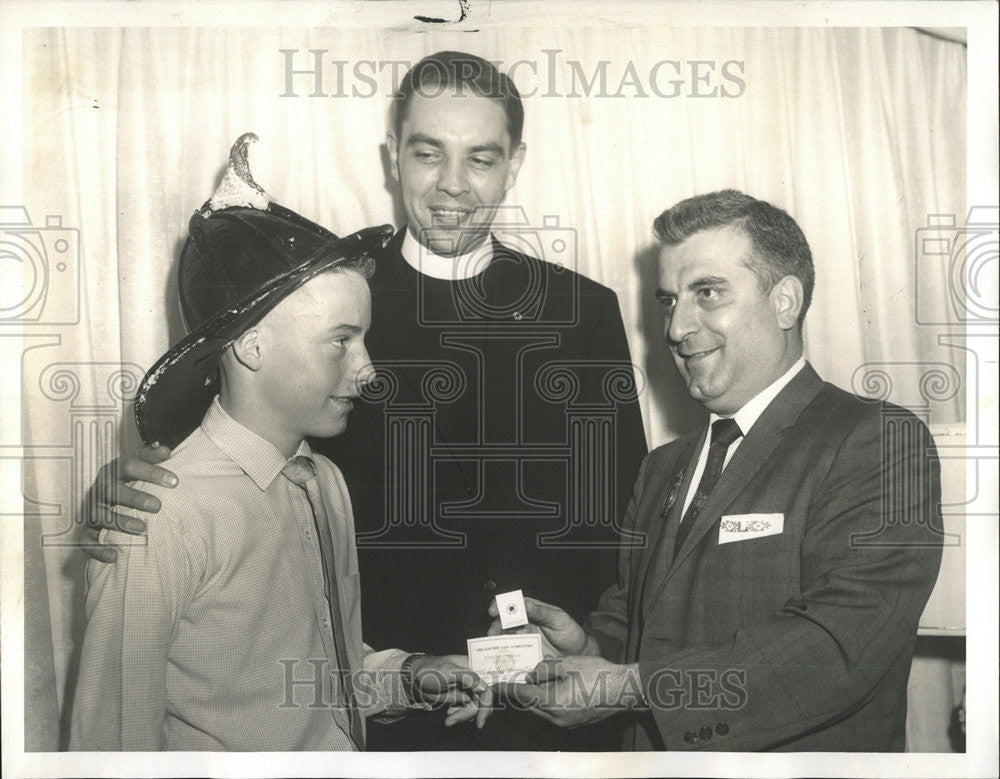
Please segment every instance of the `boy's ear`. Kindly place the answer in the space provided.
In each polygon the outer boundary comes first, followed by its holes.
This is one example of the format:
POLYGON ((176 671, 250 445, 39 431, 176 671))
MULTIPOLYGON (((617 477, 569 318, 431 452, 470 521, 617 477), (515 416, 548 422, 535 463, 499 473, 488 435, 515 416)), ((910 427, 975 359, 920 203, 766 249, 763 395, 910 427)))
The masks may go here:
POLYGON ((256 371, 260 369, 263 363, 263 355, 261 346, 260 331, 256 328, 252 328, 239 336, 231 345, 234 356, 239 363, 252 371, 256 371))

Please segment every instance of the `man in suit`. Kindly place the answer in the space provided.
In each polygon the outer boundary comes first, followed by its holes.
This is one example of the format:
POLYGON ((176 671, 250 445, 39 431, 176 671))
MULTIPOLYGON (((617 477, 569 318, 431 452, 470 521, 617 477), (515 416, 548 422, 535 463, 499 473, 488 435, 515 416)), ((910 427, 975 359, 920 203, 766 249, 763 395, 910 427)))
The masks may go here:
MULTIPOLYGON (((498 211, 524 160, 522 101, 513 82, 484 59, 463 52, 440 52, 417 62, 400 83, 387 142, 392 176, 398 185, 408 222, 378 257, 371 283, 373 319, 367 345, 377 372, 340 439, 309 442, 341 468, 351 495, 357 531, 364 636, 373 645, 405 638, 434 652, 465 653, 466 639, 486 633, 485 609, 493 593, 516 589, 563 605, 580 620, 614 577, 616 549, 633 540, 620 526, 632 481, 646 449, 629 351, 615 293, 573 271, 571 231, 525 225, 498 211), (504 221, 517 243, 504 244, 491 232, 495 222, 504 221)), ((369 727, 368 749, 611 749, 620 741, 607 724, 585 733, 567 734, 514 710, 490 718, 485 728, 445 729, 443 712, 416 712, 399 724, 369 727)), ((122 459, 99 478, 103 503, 156 509, 117 480, 152 480, 169 486, 170 477, 141 460, 163 459, 161 450, 122 459)), ((114 525, 115 516, 109 512, 95 517, 97 524, 114 525)), ((142 531, 127 518, 120 527, 142 531)))
POLYGON ((685 200, 658 216, 653 227, 663 243, 657 295, 664 307, 666 344, 690 392, 709 412, 709 426, 652 451, 641 467, 624 524, 648 538, 645 547, 620 554, 618 581, 605 592, 583 627, 554 605, 528 601, 528 616, 560 657, 544 660, 514 697, 540 716, 568 728, 628 710, 627 749, 893 751, 903 750, 907 684, 919 618, 934 584, 940 561, 940 476, 933 442, 925 425, 905 409, 861 399, 824 382, 802 356, 802 323, 812 295, 814 274, 809 246, 793 218, 769 204, 729 189, 685 200))

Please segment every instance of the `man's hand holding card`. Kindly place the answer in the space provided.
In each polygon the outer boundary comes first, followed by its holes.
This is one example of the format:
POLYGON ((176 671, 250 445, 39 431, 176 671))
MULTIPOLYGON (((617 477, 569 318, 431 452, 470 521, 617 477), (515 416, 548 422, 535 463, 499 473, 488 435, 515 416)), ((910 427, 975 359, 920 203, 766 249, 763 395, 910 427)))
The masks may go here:
POLYGON ((572 728, 608 717, 615 712, 641 703, 641 682, 636 668, 612 663, 601 658, 596 641, 585 633, 580 625, 561 608, 530 598, 521 598, 520 591, 497 596, 489 611, 494 618, 486 638, 469 640, 470 665, 484 680, 498 685, 497 694, 516 701, 519 705, 560 726, 572 728), (512 639, 531 639, 538 642, 540 659, 529 669, 524 668, 529 656, 526 650, 522 655, 507 650, 507 657, 503 659, 499 645, 486 643, 492 641, 507 641, 512 639), (581 684, 588 690, 603 690, 606 694, 591 707, 576 705, 573 699, 574 687, 581 684), (474 651, 496 658, 495 667, 477 666, 472 659, 474 651), (511 663, 508 657, 516 657, 517 673, 502 673, 511 663), (603 687, 599 680, 603 677, 607 683, 603 687))
POLYGON ((494 619, 485 638, 469 639, 468 644, 470 668, 491 684, 521 684, 543 659, 560 656, 597 653, 596 643, 589 639, 579 625, 562 609, 531 598, 524 598, 521 590, 497 595, 489 610, 494 619))
POLYGON ((487 637, 467 639, 470 668, 490 684, 500 684, 521 683, 543 658, 542 636, 537 632, 517 630, 528 625, 526 605, 521 590, 496 595, 490 613, 497 617, 498 628, 494 632, 492 624, 487 637))
POLYGON ((599 655, 597 643, 587 635, 576 621, 560 608, 532 598, 520 598, 520 591, 498 596, 489 609, 490 615, 495 618, 487 631, 487 636, 498 636, 512 632, 516 634, 538 634, 541 639, 541 650, 544 658, 565 655, 599 655), (517 616, 517 602, 513 613, 507 596, 518 595, 523 620, 517 616))

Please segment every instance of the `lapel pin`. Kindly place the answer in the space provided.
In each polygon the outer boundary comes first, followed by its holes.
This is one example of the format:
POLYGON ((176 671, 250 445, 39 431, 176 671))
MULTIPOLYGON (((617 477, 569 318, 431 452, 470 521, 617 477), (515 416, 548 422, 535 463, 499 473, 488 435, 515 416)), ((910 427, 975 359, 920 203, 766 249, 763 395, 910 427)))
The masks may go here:
POLYGON ((661 518, 665 518, 675 503, 679 493, 680 487, 685 475, 685 468, 682 466, 679 470, 676 477, 671 486, 663 506, 661 513, 661 518))

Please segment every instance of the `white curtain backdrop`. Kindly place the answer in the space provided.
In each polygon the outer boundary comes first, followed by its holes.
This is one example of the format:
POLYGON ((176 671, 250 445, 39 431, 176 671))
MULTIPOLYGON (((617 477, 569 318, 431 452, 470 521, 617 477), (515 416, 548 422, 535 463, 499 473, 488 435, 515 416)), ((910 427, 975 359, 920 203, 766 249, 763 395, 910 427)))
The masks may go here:
POLYGON ((650 223, 661 210, 690 195, 733 186, 789 210, 813 246, 818 286, 806 326, 806 354, 823 377, 845 388, 923 409, 935 425, 964 422, 963 353, 937 340, 956 319, 947 263, 918 240, 931 215, 965 216, 966 51, 963 46, 906 29, 672 29, 653 18, 646 28, 486 29, 476 34, 343 29, 160 28, 31 30, 25 33, 24 203, 53 260, 57 233, 79 242, 78 264, 50 274, 44 313, 25 339, 23 367, 28 625, 38 645, 31 649, 35 724, 27 747, 56 748, 58 728, 49 699, 64 705, 82 632, 82 554, 64 545, 99 465, 136 442, 128 399, 142 373, 182 332, 176 300, 175 265, 191 213, 212 193, 234 138, 250 130, 262 138, 249 157, 255 177, 278 201, 342 234, 373 224, 402 222, 382 149, 391 93, 408 64, 444 48, 475 52, 509 70, 525 96, 527 158, 507 204, 521 208, 543 248, 558 229, 577 253, 558 258, 617 292, 643 392, 640 398, 650 446, 664 443, 700 421, 698 408, 687 398, 662 344, 658 307, 653 298, 656 250, 650 223), (310 73, 285 73, 312 70, 317 55, 322 61, 322 84, 310 73))

